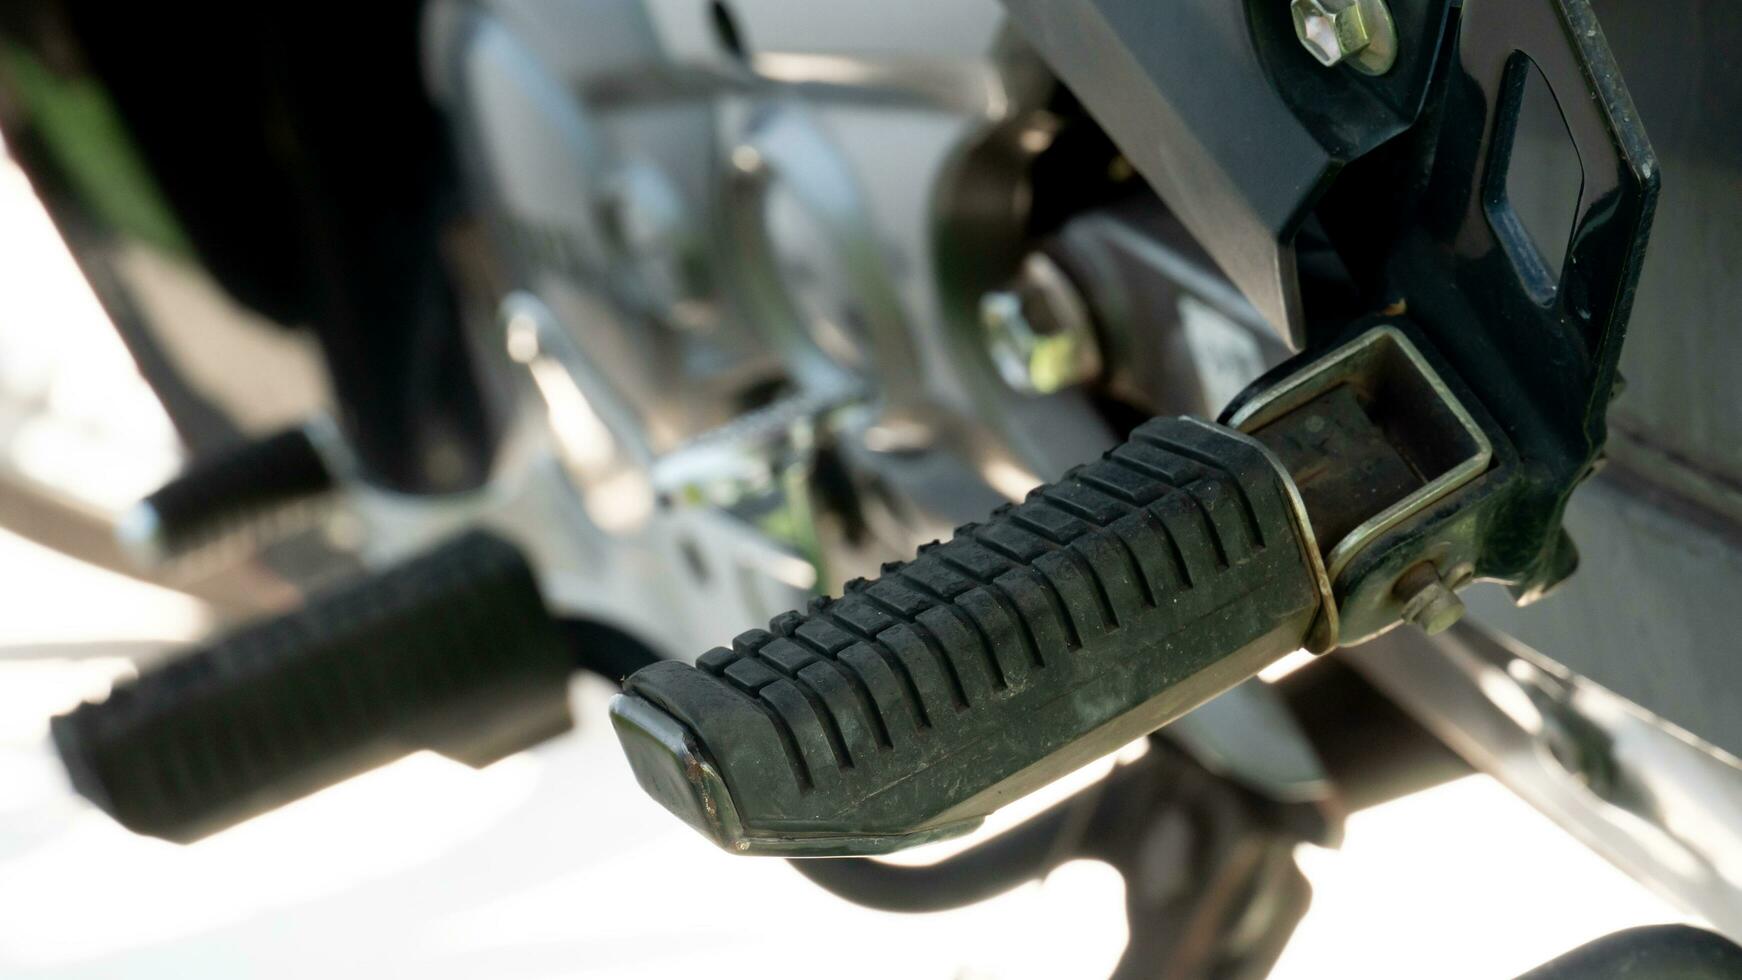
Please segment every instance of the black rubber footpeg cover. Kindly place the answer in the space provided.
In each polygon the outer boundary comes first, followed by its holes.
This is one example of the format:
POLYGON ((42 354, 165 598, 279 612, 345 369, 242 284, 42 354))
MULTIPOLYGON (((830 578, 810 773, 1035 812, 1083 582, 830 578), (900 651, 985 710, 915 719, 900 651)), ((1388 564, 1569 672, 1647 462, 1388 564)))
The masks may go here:
POLYGON ((144 499, 124 518, 120 531, 123 544, 141 564, 149 565, 175 559, 229 540, 279 536, 282 531, 310 522, 310 515, 298 512, 298 506, 318 499, 335 485, 333 475, 308 431, 299 427, 236 445, 198 459, 169 482, 144 499))
POLYGON ((117 685, 108 698, 52 719, 52 734, 77 791, 138 833, 186 843, 422 748, 432 749, 478 767, 571 728, 567 686, 571 660, 522 554, 506 541, 475 531, 381 573, 313 599, 297 611, 238 631, 117 685))
POLYGON ((740 853, 827 854, 876 853, 969 830, 996 807, 1164 724, 1304 644, 1322 601, 1311 540, 1287 475, 1259 443, 1232 430, 1191 419, 1157 419, 1140 426, 1129 442, 990 516, 868 581, 850 582, 839 599, 822 599, 702 656, 694 667, 666 661, 632 674, 613 708, 613 720, 641 785, 670 809, 723 846, 740 853))

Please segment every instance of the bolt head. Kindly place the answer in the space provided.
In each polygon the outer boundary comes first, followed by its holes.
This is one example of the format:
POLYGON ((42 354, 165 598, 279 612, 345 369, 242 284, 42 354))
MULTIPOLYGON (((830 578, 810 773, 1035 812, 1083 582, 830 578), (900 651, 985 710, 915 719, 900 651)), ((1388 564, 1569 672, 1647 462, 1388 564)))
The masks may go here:
POLYGON ((1291 9, 1297 36, 1304 48, 1324 66, 1331 67, 1357 55, 1372 43, 1372 32, 1362 5, 1358 0, 1294 0, 1291 9))
POLYGON ((1086 382, 1099 373, 1103 362, 1086 305, 1065 273, 1042 253, 1029 256, 1016 279, 1009 286, 982 295, 979 312, 987 350, 1002 379, 1015 391, 1034 395, 1050 394, 1086 382))
POLYGON ((1431 636, 1444 631, 1461 619, 1465 612, 1465 606, 1447 581, 1456 583, 1458 578, 1468 581, 1469 576, 1462 573, 1462 568, 1453 570, 1456 577, 1443 578, 1431 562, 1422 562, 1407 570, 1399 579, 1395 587, 1396 594, 1403 602, 1401 620, 1415 625, 1431 636))
POLYGON ((1457 595, 1444 585, 1436 585, 1413 598, 1404 611, 1405 620, 1416 625, 1427 635, 1435 635, 1449 628, 1461 619, 1465 612, 1465 606, 1457 595))

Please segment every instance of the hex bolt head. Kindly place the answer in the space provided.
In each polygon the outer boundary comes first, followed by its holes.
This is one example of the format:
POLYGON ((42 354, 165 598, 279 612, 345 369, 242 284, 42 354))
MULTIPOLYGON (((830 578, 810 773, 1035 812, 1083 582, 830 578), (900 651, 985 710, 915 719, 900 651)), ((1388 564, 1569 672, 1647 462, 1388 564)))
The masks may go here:
POLYGON ((1323 66, 1332 67, 1345 63, 1366 74, 1379 75, 1389 70, 1395 62, 1397 47, 1396 29, 1385 0, 1293 0, 1290 10, 1299 43, 1323 66))
POLYGON ((1465 606, 1453 590, 1442 578, 1432 563, 1425 561, 1412 566, 1401 575, 1394 587, 1394 593, 1403 603, 1401 618, 1423 630, 1428 636, 1442 632, 1464 616, 1465 606))
POLYGON ((1006 287, 983 294, 978 309, 988 355, 1009 388, 1027 395, 1046 395, 1086 382, 1100 373, 1103 361, 1089 311, 1074 283, 1047 255, 1037 252, 1026 257, 1016 278, 1006 287))

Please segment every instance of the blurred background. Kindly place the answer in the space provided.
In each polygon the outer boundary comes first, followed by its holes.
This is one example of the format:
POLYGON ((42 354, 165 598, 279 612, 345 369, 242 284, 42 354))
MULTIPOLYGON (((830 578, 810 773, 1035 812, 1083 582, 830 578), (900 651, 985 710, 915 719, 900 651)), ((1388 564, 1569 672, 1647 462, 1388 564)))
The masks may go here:
MULTIPOLYGON (((871 912, 820 892, 780 861, 726 857, 638 791, 603 715, 610 686, 590 679, 574 686, 578 731, 478 771, 424 752, 187 847, 134 835, 75 797, 47 739, 47 717, 102 694, 136 663, 205 636, 221 618, 204 602, 72 559, 0 530, 0 579, 7 589, 0 623, 0 976, 39 978, 282 978, 382 976, 534 978, 794 977, 1085 978, 1105 976, 1125 940, 1120 877, 1090 862, 1070 863, 1039 883, 963 911, 913 916, 871 912)), ((1354 816, 1340 850, 1301 846, 1314 903, 1275 971, 1276 978, 1510 977, 1592 938, 1636 924, 1692 920, 1597 856, 1487 776, 1471 776, 1354 816)), ((21 173, 9 159, 0 164, 0 424, 12 465, 77 497, 72 506, 117 512, 172 474, 180 462, 177 439, 21 173)))

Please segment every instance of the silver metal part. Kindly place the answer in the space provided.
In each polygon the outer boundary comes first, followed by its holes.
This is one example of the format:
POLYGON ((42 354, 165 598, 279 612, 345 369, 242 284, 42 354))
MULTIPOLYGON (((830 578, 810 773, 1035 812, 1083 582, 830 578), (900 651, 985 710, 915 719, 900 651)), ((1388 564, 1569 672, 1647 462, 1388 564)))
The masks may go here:
MULTIPOLYGON (((860 554, 884 547, 892 559, 1114 442, 1112 431, 1081 392, 1033 398, 1012 393, 986 359, 973 300, 1012 273, 1026 249, 1027 162, 1050 143, 1049 82, 1037 63, 999 38, 1003 15, 992 1, 942 5, 906 0, 869 16, 782 2, 734 4, 732 15, 752 50, 724 47, 706 9, 618 0, 600 5, 499 1, 480 4, 435 3, 425 25, 432 87, 455 114, 472 179, 511 243, 513 284, 544 307, 549 332, 528 362, 567 468, 584 483, 645 481, 645 489, 603 508, 585 491, 590 517, 605 527, 634 526, 661 495, 749 497, 754 511, 775 483, 784 495, 805 467, 791 445, 726 450, 720 438, 748 408, 857 404, 814 431, 866 496, 843 547, 860 554), (940 237, 965 240, 980 254, 1012 253, 1008 263, 984 278, 941 275, 940 237), (612 459, 587 459, 602 441, 587 434, 601 423, 613 435, 612 459)), ((850 571, 859 558, 832 556, 829 575, 850 571)))
POLYGON ((1466 625, 1430 639, 1414 631, 1396 631, 1379 641, 1340 654, 1450 746, 1629 873, 1732 935, 1742 934, 1742 761, 1592 682, 1568 672, 1535 650, 1466 625))
POLYGON ((745 444, 732 464, 693 465, 682 447, 659 453, 640 429, 632 408, 583 356, 547 306, 527 292, 506 297, 499 317, 509 358, 521 366, 543 409, 525 429, 491 484, 492 494, 515 495, 505 499, 480 498, 459 505, 520 543, 536 564, 551 604, 560 611, 611 621, 663 650, 705 649, 709 629, 742 630, 811 595, 818 584, 817 564, 806 550, 744 522, 724 509, 686 506, 672 488, 675 473, 706 471, 722 481, 753 451, 745 444))
POLYGON ((1297 36, 1303 47, 1326 68, 1345 63, 1366 74, 1381 75, 1390 70, 1396 60, 1398 39, 1394 21, 1384 0, 1292 0, 1291 12, 1297 36))
POLYGON ((988 352, 1001 376, 1012 389, 1027 394, 1051 394, 1086 382, 1101 373, 1103 362, 1091 317, 1083 298, 1065 272, 1043 252, 1026 256, 1015 280, 1005 288, 986 293, 980 300, 980 317, 988 352))
POLYGON ((709 322, 706 300, 707 283, 700 272, 703 235, 693 224, 694 214, 670 179, 657 167, 644 162, 629 162, 608 178, 601 191, 599 215, 606 242, 627 266, 628 288, 637 292, 641 307, 667 318, 671 325, 684 329, 706 330, 709 322))

